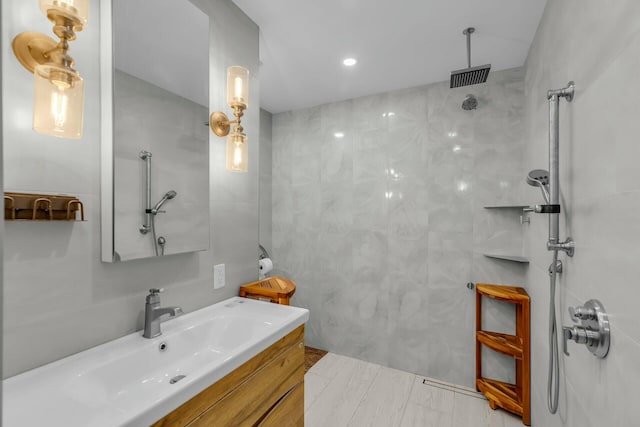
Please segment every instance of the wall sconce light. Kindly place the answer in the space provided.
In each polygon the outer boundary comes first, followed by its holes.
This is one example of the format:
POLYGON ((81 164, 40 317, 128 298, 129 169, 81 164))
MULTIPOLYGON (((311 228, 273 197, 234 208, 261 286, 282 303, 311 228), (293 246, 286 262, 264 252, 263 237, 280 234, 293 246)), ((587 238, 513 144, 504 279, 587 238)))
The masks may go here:
POLYGON ((35 131, 48 135, 77 139, 82 136, 83 118, 84 82, 79 73, 73 68, 74 60, 68 53, 70 41, 75 40, 77 31, 81 31, 88 22, 88 0, 39 0, 40 9, 54 25, 53 33, 59 38, 59 42, 41 33, 35 32, 22 32, 14 38, 12 45, 14 53, 20 63, 35 76, 34 87, 34 104, 33 127, 35 131))
POLYGON ((228 68, 227 73, 227 103, 233 110, 236 120, 229 121, 227 115, 222 112, 215 112, 211 114, 209 123, 212 130, 219 137, 227 136, 226 155, 226 166, 227 170, 237 172, 247 172, 248 168, 248 158, 247 138, 243 131, 241 121, 244 111, 248 106, 249 86, 249 70, 240 66, 233 66, 228 68), (233 130, 230 134, 231 124, 235 125, 233 130))

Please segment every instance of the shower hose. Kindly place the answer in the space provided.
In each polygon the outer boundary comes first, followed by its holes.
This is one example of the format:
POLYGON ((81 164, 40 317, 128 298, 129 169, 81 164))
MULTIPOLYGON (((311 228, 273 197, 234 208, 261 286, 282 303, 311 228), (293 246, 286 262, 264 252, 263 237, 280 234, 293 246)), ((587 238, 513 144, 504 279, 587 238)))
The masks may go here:
MULTIPOLYGON (((155 256, 159 256, 158 249, 158 243, 156 234, 155 223, 155 215, 151 215, 151 226, 153 239, 154 249, 155 256)), ((160 255, 164 255, 164 245, 162 248, 162 254, 160 255)))
POLYGON ((556 319, 555 300, 558 256, 558 250, 553 250, 553 260, 549 271, 550 277, 550 292, 549 315, 549 360, 548 383, 548 407, 551 414, 555 414, 558 408, 559 386, 559 363, 556 319))

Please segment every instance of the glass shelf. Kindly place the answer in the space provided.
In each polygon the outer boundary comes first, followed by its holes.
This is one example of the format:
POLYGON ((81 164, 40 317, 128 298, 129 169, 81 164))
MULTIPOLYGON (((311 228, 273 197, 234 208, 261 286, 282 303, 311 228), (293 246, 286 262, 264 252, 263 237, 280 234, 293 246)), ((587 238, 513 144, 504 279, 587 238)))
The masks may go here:
POLYGON ((484 253, 483 255, 490 258, 505 260, 520 263, 529 263, 529 259, 525 257, 521 256, 514 255, 500 254, 496 254, 484 253))
POLYGON ((528 205, 495 205, 493 206, 484 206, 485 209, 519 209, 530 208, 530 206, 528 205))

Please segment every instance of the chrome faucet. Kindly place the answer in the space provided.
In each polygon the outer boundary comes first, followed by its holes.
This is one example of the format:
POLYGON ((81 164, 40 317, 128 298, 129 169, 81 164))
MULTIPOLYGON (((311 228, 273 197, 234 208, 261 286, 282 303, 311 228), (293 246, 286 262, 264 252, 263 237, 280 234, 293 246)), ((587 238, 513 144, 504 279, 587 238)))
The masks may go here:
POLYGON ((178 316, 183 313, 181 307, 160 307, 160 293, 164 291, 164 289, 153 288, 149 290, 150 294, 146 296, 145 313, 145 320, 143 337, 148 338, 153 338, 162 334, 160 326, 161 322, 161 317, 166 314, 170 315, 172 317, 178 316))

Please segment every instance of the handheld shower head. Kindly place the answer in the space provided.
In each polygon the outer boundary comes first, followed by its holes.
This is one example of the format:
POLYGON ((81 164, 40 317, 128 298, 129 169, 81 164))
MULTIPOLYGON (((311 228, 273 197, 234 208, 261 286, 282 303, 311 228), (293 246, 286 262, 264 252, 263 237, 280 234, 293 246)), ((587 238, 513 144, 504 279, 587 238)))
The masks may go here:
POLYGON ((550 205, 550 199, 548 187, 549 183, 549 172, 545 170, 537 169, 529 172, 526 179, 527 184, 534 186, 540 187, 541 190, 546 203, 550 205))
POLYGON ((154 215, 158 215, 157 214, 166 201, 174 198, 177 196, 177 192, 173 190, 169 190, 162 198, 154 207, 151 211, 150 213, 154 215))

